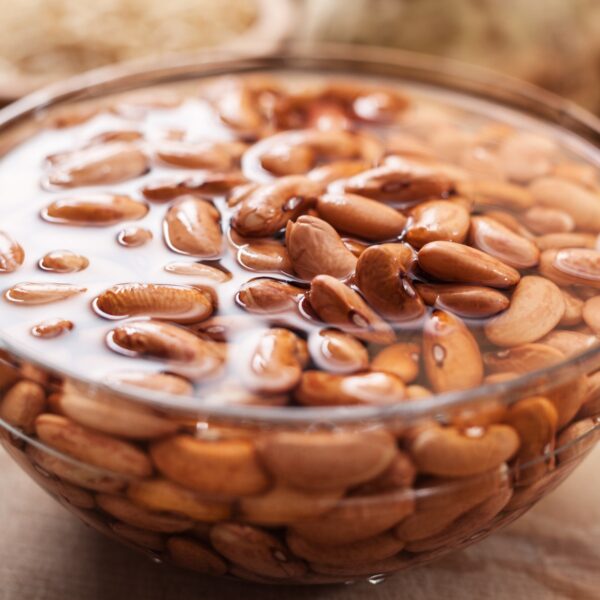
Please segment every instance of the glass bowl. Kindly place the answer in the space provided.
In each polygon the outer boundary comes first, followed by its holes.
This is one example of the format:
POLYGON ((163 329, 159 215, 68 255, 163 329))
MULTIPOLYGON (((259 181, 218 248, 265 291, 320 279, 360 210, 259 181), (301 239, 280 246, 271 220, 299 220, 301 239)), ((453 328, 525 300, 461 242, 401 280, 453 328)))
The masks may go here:
MULTIPOLYGON (((431 561, 452 550, 471 544, 519 517, 567 476, 600 437, 600 403, 590 375, 600 368, 600 350, 595 347, 546 369, 464 391, 446 393, 384 406, 304 408, 222 405, 167 393, 103 383, 30 356, 7 336, 0 337, 0 437, 7 451, 37 483, 87 524, 155 559, 202 573, 264 583, 323 584, 378 578, 431 561), (521 421, 517 433, 507 434, 506 412, 537 404, 541 396, 557 410, 558 422, 549 434, 534 418, 521 421), (507 451, 507 437, 518 435, 518 451, 507 451)), ((207 54, 170 59, 163 65, 130 65, 100 70, 37 92, 0 112, 0 146, 5 152, 40 128, 45 119, 73 103, 92 102, 113 94, 159 85, 192 82, 222 74, 281 71, 373 77, 490 102, 496 110, 516 110, 563 131, 599 167, 600 126, 595 118, 569 103, 526 84, 436 58, 370 48, 324 47, 308 51, 293 47, 277 55, 235 57, 207 54)))

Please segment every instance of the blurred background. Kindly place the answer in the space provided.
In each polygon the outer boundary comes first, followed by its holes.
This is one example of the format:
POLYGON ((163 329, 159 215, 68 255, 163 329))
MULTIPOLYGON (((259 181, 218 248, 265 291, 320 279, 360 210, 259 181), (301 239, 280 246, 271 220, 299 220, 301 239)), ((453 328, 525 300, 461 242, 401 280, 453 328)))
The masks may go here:
POLYGON ((18 0, 0 0, 0 97, 7 101, 43 84, 81 71, 115 62, 216 46, 231 49, 272 49, 290 39, 306 42, 329 41, 390 46, 437 54, 487 66, 533 82, 573 99, 600 114, 600 0, 167 0, 18 0))

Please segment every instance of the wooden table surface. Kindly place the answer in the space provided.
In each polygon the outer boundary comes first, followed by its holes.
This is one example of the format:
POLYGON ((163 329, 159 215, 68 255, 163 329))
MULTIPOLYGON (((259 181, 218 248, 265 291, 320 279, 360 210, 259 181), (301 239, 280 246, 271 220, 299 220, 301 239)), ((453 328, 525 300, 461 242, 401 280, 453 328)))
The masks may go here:
POLYGON ((414 600, 437 599, 550 600, 559 599, 598 600, 600 596, 600 448, 599 444, 581 466, 553 493, 518 521, 480 543, 431 565, 400 574, 379 585, 361 583, 349 586, 307 587, 269 587, 211 579, 153 564, 149 560, 87 528, 41 490, 0 449, 0 600, 231 600, 311 599, 326 600, 414 600))

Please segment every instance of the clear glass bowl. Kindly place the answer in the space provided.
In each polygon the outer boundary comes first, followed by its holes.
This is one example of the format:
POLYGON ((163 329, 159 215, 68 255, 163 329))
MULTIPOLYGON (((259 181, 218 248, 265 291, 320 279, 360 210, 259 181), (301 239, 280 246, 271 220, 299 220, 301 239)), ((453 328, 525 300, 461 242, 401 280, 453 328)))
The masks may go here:
MULTIPOLYGON (((187 398, 149 391, 117 388, 63 370, 59 372, 22 353, 9 338, 0 339, 0 437, 6 450, 34 480, 86 523, 156 559, 203 573, 266 583, 320 584, 375 578, 430 561, 447 552, 470 544, 517 518, 560 483, 581 460, 600 436, 600 404, 586 377, 600 368, 600 351, 597 347, 552 367, 502 382, 383 407, 297 408, 202 405, 187 398), (558 432, 546 440, 534 429, 521 431, 521 451, 507 463, 502 446, 502 410, 522 400, 542 394, 554 404, 559 416, 558 432), (70 394, 69 422, 53 413, 53 393, 70 394), (43 413, 34 431, 44 431, 44 442, 34 435, 33 421, 43 413)), ((597 146, 600 141, 600 123, 582 110, 532 86, 438 59, 386 50, 326 47, 308 52, 292 48, 282 54, 241 58, 205 54, 169 60, 166 65, 135 65, 101 70, 46 89, 0 112, 0 147, 9 148, 38 127, 37 115, 73 103, 155 85, 193 81, 220 74, 279 71, 353 74, 420 84, 445 92, 459 92, 527 113, 597 146)), ((600 165, 598 153, 588 158, 600 165)))

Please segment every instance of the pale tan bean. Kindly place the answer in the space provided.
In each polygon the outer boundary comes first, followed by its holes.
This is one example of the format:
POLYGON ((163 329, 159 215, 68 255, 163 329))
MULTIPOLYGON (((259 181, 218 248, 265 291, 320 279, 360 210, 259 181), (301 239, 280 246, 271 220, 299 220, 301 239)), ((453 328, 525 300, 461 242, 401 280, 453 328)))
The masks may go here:
POLYGON ((206 171, 192 177, 173 180, 161 180, 146 184, 141 191, 145 198, 152 201, 162 202, 172 200, 187 195, 224 195, 237 186, 248 182, 238 170, 224 172, 206 171))
POLYGON ((258 462, 253 445, 245 440, 227 440, 207 441, 183 435, 179 435, 154 443, 150 449, 151 456, 158 469, 167 477, 177 483, 195 491, 210 494, 230 496, 241 496, 262 493, 268 486, 269 480, 258 462))
POLYGON ((595 373, 588 375, 585 381, 585 393, 582 404, 577 416, 582 419, 590 417, 595 417, 600 414, 600 372, 596 371, 595 373))
POLYGON ((372 405, 383 405, 395 403, 406 399, 406 388, 401 379, 394 375, 382 372, 375 372, 351 375, 342 375, 317 371, 305 371, 302 375, 300 384, 295 391, 296 400, 304 406, 340 406, 361 404, 372 405))
POLYGON ((406 217, 399 212, 379 202, 353 194, 330 193, 319 196, 317 203, 317 209, 319 216, 340 231, 372 241, 380 241, 398 237, 402 232, 406 223, 406 217))
POLYGON ((444 477, 468 477, 486 472, 499 467, 503 463, 509 460, 519 449, 519 437, 514 429, 506 425, 491 425, 487 428, 475 427, 461 431, 453 427, 442 427, 435 425, 422 429, 409 443, 409 450, 418 469, 424 473, 444 477))
POLYGON ((163 538, 160 534, 143 530, 120 522, 114 522, 109 525, 116 536, 136 546, 156 552, 163 552, 165 545, 163 538))
POLYGON ((400 522, 414 511, 415 501, 412 489, 408 489, 373 495, 352 496, 343 501, 334 509, 318 517, 293 524, 290 528, 291 532, 310 542, 328 547, 350 544, 371 538, 384 532, 400 522))
POLYGON ((459 204, 443 201, 433 200, 420 204, 411 211, 412 218, 407 227, 406 239, 414 248, 420 248, 431 241, 443 240, 461 243, 466 239, 470 223, 469 211, 459 204))
POLYGON ((505 372, 512 372, 520 374, 526 373, 549 367, 563 361, 565 356, 560 350, 542 343, 529 343, 498 351, 484 353, 483 358, 486 369, 492 373, 505 372))
POLYGON ((302 577, 306 571, 306 565, 300 560, 294 557, 281 542, 271 534, 251 526, 234 523, 219 523, 211 529, 210 536, 211 542, 214 548, 230 561, 260 575, 280 579, 286 579, 292 577, 302 577))
POLYGON ((544 278, 536 276, 526 276, 521 279, 514 292, 508 309, 485 325, 485 334, 492 343, 499 346, 510 347, 537 341, 556 327, 564 315, 565 305, 561 290, 552 282, 544 278))
POLYGON ((597 169, 592 165, 576 162, 565 161, 557 164, 553 169, 552 174, 557 177, 575 182, 591 190, 597 189, 599 181, 597 169))
POLYGON ((146 454, 132 444, 101 434, 80 426, 71 420, 60 416, 48 414, 42 414, 35 420, 35 428, 38 438, 44 443, 84 463, 107 470, 115 474, 137 477, 148 477, 152 472, 152 466, 146 454))
POLYGON ((53 166, 46 179, 46 185, 70 188, 82 186, 114 184, 141 176, 149 170, 148 159, 140 149, 132 144, 120 142, 114 142, 74 151, 69 153, 53 166))
POLYGON ((312 281, 308 297, 312 307, 320 318, 327 323, 338 327, 361 339, 378 343, 391 343, 395 337, 393 329, 367 305, 357 292, 333 277, 326 275, 317 275, 312 281))
POLYGON ((561 233, 547 234, 536 238, 535 243, 541 251, 550 250, 557 250, 565 248, 595 248, 596 244, 596 236, 590 233, 583 233, 574 232, 570 233, 561 233))
POLYGON ((89 261, 86 257, 67 250, 57 250, 48 253, 38 261, 38 265, 42 270, 59 273, 69 273, 78 272, 85 269, 89 266, 89 261))
POLYGON ((117 397, 106 394, 86 395, 68 386, 66 390, 52 396, 52 405, 55 410, 81 425, 107 434, 130 439, 150 439, 174 433, 178 427, 176 421, 171 421, 152 410, 134 402, 128 402, 117 397))
POLYGON ((594 288, 600 288, 600 251, 582 248, 568 248, 557 250, 550 250, 543 252, 540 264, 540 272, 545 276, 559 283, 587 286, 594 288))
POLYGON ((23 264, 25 256, 24 250, 11 236, 0 230, 0 274, 13 272, 23 264))
POLYGON ((43 387, 39 384, 32 381, 22 380, 11 386, 0 401, 0 418, 13 426, 21 429, 26 433, 33 433, 35 428, 35 421, 39 415, 43 412, 46 406, 46 396, 43 387))
POLYGON ((575 227, 575 223, 570 214, 560 209, 535 206, 527 211, 523 216, 524 223, 530 231, 538 235, 557 233, 570 233, 575 227))
POLYGON ((368 350, 355 338, 351 335, 334 329, 323 329, 310 335, 308 341, 308 348, 312 359, 319 368, 331 372, 345 374, 366 370, 369 364, 368 350))
POLYGON ((414 384, 407 386, 407 398, 412 400, 417 399, 429 397, 433 395, 432 391, 425 387, 420 385, 414 384))
POLYGON ((315 202, 320 190, 320 186, 304 177, 300 176, 290 176, 281 178, 271 183, 265 184, 253 191, 237 205, 236 212, 232 220, 232 225, 241 235, 253 237, 266 237, 274 234, 286 225, 288 221, 296 218, 315 202))
POLYGON ((565 289, 561 289, 565 306, 565 311, 559 323, 562 326, 569 326, 578 325, 583 320, 583 309, 584 301, 565 289))
POLYGON ((306 342, 287 329, 279 328, 273 328, 261 333, 258 339, 252 338, 242 344, 242 348, 236 352, 239 367, 236 372, 244 385, 254 392, 271 393, 283 393, 291 390, 299 383, 303 368, 308 361, 308 353, 306 342))
POLYGON ((7 300, 15 304, 30 305, 46 304, 63 300, 86 291, 86 288, 64 283, 46 283, 24 282, 15 285, 8 289, 4 295, 7 300))
POLYGON ((333 566, 348 567, 355 565, 359 565, 389 558, 402 550, 404 543, 396 537, 389 533, 383 533, 367 539, 338 546, 324 546, 305 539, 292 531, 286 537, 287 544, 295 555, 309 561, 333 566))
POLYGON ((242 245, 238 248, 237 255, 238 262, 245 268, 255 271, 276 271, 289 274, 293 274, 294 270, 286 247, 278 241, 270 239, 264 239, 242 245))
POLYGON ((56 476, 72 484, 86 489, 100 492, 115 493, 121 490, 125 487, 127 480, 125 477, 107 474, 106 472, 87 465, 82 465, 67 459, 62 459, 55 455, 31 445, 29 445, 26 450, 27 455, 32 461, 36 465, 48 473, 56 476))
POLYGON ((225 561, 214 552, 204 545, 196 541, 183 537, 171 537, 167 542, 167 549, 170 560, 176 565, 182 568, 208 575, 217 576, 222 576, 226 574, 228 569, 225 561))
POLYGON ((324 187, 337 180, 349 178, 367 169, 371 166, 368 161, 358 160, 342 160, 340 161, 335 161, 325 165, 313 169, 306 174, 308 178, 324 187))
POLYGON ((355 275, 356 283, 370 305, 382 316, 389 321, 401 322, 414 320, 422 317, 424 310, 423 303, 407 276, 407 272, 414 260, 413 250, 408 245, 390 243, 381 245, 372 246, 363 252, 357 262, 355 275))
POLYGON ((498 156, 505 174, 508 179, 522 183, 526 183, 549 173, 552 169, 558 153, 558 148, 555 142, 543 136, 525 132, 517 132, 503 140, 500 146, 498 156))
POLYGON ((457 182, 457 190, 459 194, 472 200, 477 207, 488 207, 493 206, 519 212, 524 211, 531 207, 534 203, 534 198, 530 191, 520 186, 501 181, 491 180, 466 180, 457 182))
POLYGON ((423 360, 426 373, 433 388, 436 392, 443 392, 471 388, 481 384, 483 377, 483 364, 478 344, 472 334, 459 318, 443 311, 434 310, 425 323, 423 331, 423 360))
POLYGON ((48 222, 76 226, 109 226, 124 221, 137 220, 143 218, 148 212, 149 208, 147 204, 133 199, 127 196, 102 193, 86 194, 54 201, 41 211, 42 218, 48 222))
POLYGON ((533 235, 522 223, 518 218, 510 213, 499 210, 490 210, 485 212, 485 216, 498 222, 515 233, 521 236, 535 241, 535 237, 533 235))
POLYGON ((416 283, 416 290, 426 304, 448 311, 465 318, 483 318, 492 316, 506 309, 510 303, 509 299, 502 293, 492 288, 472 285, 437 284, 416 283))
POLYGON ((515 429, 520 439, 520 445, 515 458, 514 467, 515 473, 514 478, 517 485, 527 485, 540 478, 553 467, 553 457, 542 461, 541 457, 552 452, 558 423, 558 414, 554 406, 547 398, 536 396, 520 400, 509 407, 504 421, 515 429), (535 464, 530 464, 533 460, 535 464))
POLYGON ((211 202, 197 198, 184 196, 169 208, 166 214, 163 225, 163 231, 165 242, 170 249, 179 253, 204 258, 215 258, 220 255, 223 243, 220 222, 220 213, 211 202))
POLYGON ((586 301, 582 310, 582 316, 585 323, 596 335, 600 335, 600 296, 594 296, 586 301))
POLYGON ((472 245, 482 251, 500 260, 507 265, 520 269, 534 267, 539 261, 539 249, 532 241, 515 233, 497 221, 483 216, 472 217, 469 240, 472 245))
POLYGON ((586 231, 596 232, 600 230, 600 194, 567 180, 556 177, 543 177, 533 182, 530 187, 531 192, 537 203, 547 207, 554 208, 567 212, 573 219, 577 228, 586 231))
POLYGON ((262 460, 271 473, 280 481, 297 489, 313 491, 335 491, 364 483, 378 476, 387 469, 397 452, 394 438, 384 430, 366 430, 362 431, 319 432, 282 432, 264 435, 257 442, 257 449, 262 460))
POLYGON ((401 342, 389 346, 381 350, 373 359, 371 363, 371 369, 374 371, 381 371, 393 374, 399 377, 407 384, 412 382, 418 377, 420 368, 420 359, 421 349, 419 345, 414 343, 405 343, 401 342))
POLYGON ((153 511, 171 513, 184 516, 194 521, 205 523, 217 522, 231 517, 231 504, 227 502, 208 499, 184 487, 165 479, 147 479, 133 482, 128 486, 127 495, 130 500, 143 508, 153 511))
POLYGON ((188 529, 192 526, 192 522, 188 519, 172 515, 155 513, 145 509, 141 508, 123 496, 107 494, 97 494, 96 499, 97 505, 105 512, 113 517, 134 527, 150 531, 162 533, 172 533, 184 531, 188 529))
POLYGON ((595 336, 577 331, 563 330, 555 330, 540 339, 540 343, 551 346, 562 352, 566 356, 574 356, 584 352, 598 344, 600 340, 595 336))
POLYGON ((316 517, 332 509, 342 497, 344 490, 310 491, 299 490, 285 485, 276 485, 263 495, 240 498, 239 505, 240 518, 246 522, 257 525, 270 526, 281 526, 306 519, 316 517))
POLYGON ((356 266, 357 259, 345 246, 336 230, 324 220, 307 215, 302 215, 295 222, 289 221, 287 225, 285 238, 288 253, 295 272, 302 278, 308 280, 322 274, 342 279, 346 278, 352 274, 356 266))
POLYGON ((452 242, 436 241, 425 245, 418 251, 418 260, 420 267, 429 274, 443 281, 484 285, 496 288, 507 288, 516 285, 520 278, 518 271, 486 253, 476 249, 452 242))
POLYGON ((243 308, 249 312, 259 314, 270 314, 291 311, 295 310, 305 291, 303 288, 279 280, 264 278, 257 278, 246 283, 241 286, 236 298, 238 302, 243 308))
POLYGON ((180 323, 192 323, 207 319, 212 313, 214 309, 212 298, 209 293, 192 286, 165 284, 127 283, 116 285, 104 291, 95 298, 93 306, 100 315, 110 318, 122 318, 138 316, 146 316, 156 319, 162 319, 180 323))
POLYGON ((365 483, 356 487, 354 491, 358 496, 378 494, 411 487, 414 483, 415 479, 417 475, 415 466, 407 453, 398 450, 390 465, 381 474, 365 483))

